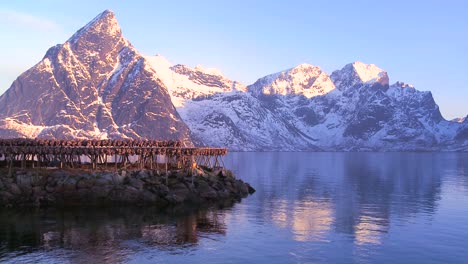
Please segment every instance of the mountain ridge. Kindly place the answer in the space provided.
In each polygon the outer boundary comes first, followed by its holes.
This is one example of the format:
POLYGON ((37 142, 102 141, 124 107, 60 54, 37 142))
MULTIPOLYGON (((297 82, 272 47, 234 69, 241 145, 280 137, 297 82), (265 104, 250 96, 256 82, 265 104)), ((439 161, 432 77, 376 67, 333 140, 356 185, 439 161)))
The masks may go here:
POLYGON ((212 145, 243 151, 247 150, 352 151, 397 151, 468 150, 468 121, 452 122, 444 119, 430 92, 422 92, 403 82, 390 83, 389 74, 375 65, 358 62, 350 63, 328 75, 318 66, 303 64, 265 76, 248 86, 227 77, 218 69, 171 63, 161 55, 151 56, 141 54, 124 38, 113 11, 106 10, 75 33, 64 43, 50 48, 40 62, 22 74, 0 98, 0 137, 91 138, 141 138, 181 140, 187 145, 212 145))

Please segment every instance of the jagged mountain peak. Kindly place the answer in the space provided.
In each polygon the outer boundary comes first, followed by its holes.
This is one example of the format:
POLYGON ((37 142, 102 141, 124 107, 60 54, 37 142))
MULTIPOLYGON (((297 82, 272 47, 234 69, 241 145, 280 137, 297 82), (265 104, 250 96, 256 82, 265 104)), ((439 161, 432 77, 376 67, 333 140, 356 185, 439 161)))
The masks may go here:
POLYGON ((410 88, 414 89, 415 88, 414 85, 399 81, 398 81, 390 86, 395 87, 406 88, 410 88))
POLYGON ((460 117, 452 119, 451 121, 455 122, 460 123, 468 122, 468 115, 464 117, 460 117))
POLYGON ((216 75, 221 77, 225 77, 221 70, 217 68, 208 68, 203 66, 199 64, 194 69, 203 73, 211 75, 216 75))
POLYGON ((294 67, 289 69, 290 70, 285 70, 289 72, 296 71, 307 70, 315 68, 319 68, 320 67, 316 66, 306 63, 301 63, 303 64, 300 64, 294 67))
POLYGON ((377 81, 383 77, 387 74, 385 71, 373 64, 366 64, 362 62, 358 61, 351 63, 351 65, 354 70, 357 74, 361 81, 365 83, 373 82, 377 81))
POLYGON ((253 84, 249 86, 249 90, 255 95, 264 94, 295 95, 301 95, 310 98, 316 96, 325 94, 333 90, 335 87, 327 73, 322 71, 320 67, 304 63, 290 69, 266 76, 258 80, 253 84))
MULTIPOLYGON (((74 68, 81 76, 90 80, 96 87, 100 83, 105 85, 105 80, 109 78, 108 74, 117 73, 112 70, 117 70, 124 60, 129 60, 130 56, 125 56, 122 54, 132 54, 131 57, 140 56, 137 50, 132 46, 130 42, 123 37, 121 29, 113 12, 109 10, 105 10, 80 29, 63 44, 51 48, 46 54, 45 58, 53 62, 58 62, 70 69, 74 68)), ((58 63, 52 63, 51 67, 53 71, 57 71, 56 67, 58 63)))
POLYGON ((220 93, 238 92, 240 91, 245 92, 247 88, 243 84, 229 79, 222 74, 218 69, 206 68, 199 65, 194 68, 186 65, 180 64, 174 65, 161 55, 157 55, 153 56, 145 56, 145 58, 149 63, 152 69, 158 74, 158 78, 162 80, 167 87, 171 96, 172 101, 177 108, 182 107, 186 101, 195 100, 199 100, 220 93))
POLYGON ((389 79, 386 71, 385 71, 373 64, 367 64, 357 61, 356 62, 350 63, 344 66, 341 70, 337 70, 332 73, 331 78, 333 82, 338 89, 342 91, 347 91, 353 87, 360 87, 364 85, 376 85, 380 87, 389 87, 389 79))
POLYGON ((73 47, 77 43, 83 40, 90 42, 97 42, 102 39, 107 40, 105 41, 120 40, 122 37, 122 33, 121 29, 113 12, 109 10, 106 10, 100 14, 93 19, 83 27, 76 32, 68 41, 73 47))
POLYGON ((116 18, 114 13, 112 10, 106 9, 108 10, 105 10, 99 14, 84 26, 84 28, 89 28, 94 26, 98 24, 98 23, 115 24, 113 25, 117 24, 116 18))
POLYGON ((63 44, 51 47, 42 61, 21 75, 0 98, 0 136, 16 137, 95 138, 137 138, 179 140, 191 145, 189 131, 174 107, 167 89, 149 63, 123 36, 113 12, 106 10, 83 27, 63 44))
POLYGON ((194 67, 182 64, 177 64, 173 66, 172 65, 172 69, 177 72, 181 74, 195 74, 209 76, 213 76, 222 79, 226 78, 222 72, 219 69, 215 68, 205 68, 201 65, 198 65, 194 67))
POLYGON ((303 63, 298 65, 279 72, 268 75, 262 78, 268 77, 272 81, 282 75, 301 75, 312 74, 317 75, 317 73, 320 74, 321 70, 320 66, 315 66, 307 63, 303 63))
POLYGON ((217 76, 224 79, 228 78, 223 74, 221 70, 217 68, 211 68, 205 67, 201 64, 194 66, 196 67, 191 67, 187 65, 181 64, 177 64, 175 65, 162 55, 161 54, 157 54, 152 56, 145 56, 146 60, 148 60, 152 66, 155 71, 163 72, 165 70, 172 68, 172 70, 179 70, 179 71, 183 70, 189 72, 199 72, 200 74, 217 76))
POLYGON ((94 18, 83 27, 79 30, 72 36, 74 36, 78 35, 84 31, 97 31, 104 32, 102 27, 105 26, 110 26, 110 29, 114 29, 116 31, 110 31, 111 33, 120 30, 120 27, 117 21, 115 14, 110 10, 105 10, 94 18))

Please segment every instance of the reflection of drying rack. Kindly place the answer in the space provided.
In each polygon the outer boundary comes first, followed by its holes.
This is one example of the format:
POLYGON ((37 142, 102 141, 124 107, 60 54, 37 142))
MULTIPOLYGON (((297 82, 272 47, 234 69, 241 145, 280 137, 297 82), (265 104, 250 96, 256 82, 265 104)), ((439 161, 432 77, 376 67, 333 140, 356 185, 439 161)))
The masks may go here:
POLYGON ((89 166, 95 170, 98 166, 107 167, 112 164, 116 169, 120 168, 159 169, 162 165, 167 172, 168 168, 189 169, 200 165, 212 169, 224 168, 224 163, 221 157, 227 154, 227 148, 215 148, 205 147, 201 148, 183 147, 180 141, 131 140, 51 140, 29 139, 0 139, 0 164, 9 167, 19 167, 23 168, 30 167, 67 167, 71 168, 89 166))

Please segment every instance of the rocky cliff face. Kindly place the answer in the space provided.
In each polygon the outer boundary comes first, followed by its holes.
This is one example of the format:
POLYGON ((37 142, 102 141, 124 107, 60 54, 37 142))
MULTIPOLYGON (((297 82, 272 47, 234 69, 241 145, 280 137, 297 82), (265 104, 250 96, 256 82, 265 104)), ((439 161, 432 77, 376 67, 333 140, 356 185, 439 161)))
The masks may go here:
POLYGON ((0 97, 0 137, 13 137, 90 138, 128 138, 177 139, 190 144, 189 130, 174 107, 165 85, 161 82, 148 62, 123 36, 113 13, 109 11, 105 11, 76 33, 65 43, 51 48, 40 62, 17 78, 7 92, 0 97))
POLYGON ((233 150, 356 150, 360 151, 443 150, 468 150, 468 120, 447 121, 443 118, 430 92, 419 91, 412 86, 401 82, 391 84, 388 73, 374 65, 357 62, 351 63, 329 75, 316 66, 305 64, 258 79, 254 84, 247 86, 226 77, 217 69, 172 64, 161 56, 141 56, 124 37, 111 11, 105 11, 71 37, 66 43, 51 48, 42 61, 21 75, 0 99, 0 136, 4 137, 105 138, 125 138, 178 139, 190 144, 228 147, 233 150))

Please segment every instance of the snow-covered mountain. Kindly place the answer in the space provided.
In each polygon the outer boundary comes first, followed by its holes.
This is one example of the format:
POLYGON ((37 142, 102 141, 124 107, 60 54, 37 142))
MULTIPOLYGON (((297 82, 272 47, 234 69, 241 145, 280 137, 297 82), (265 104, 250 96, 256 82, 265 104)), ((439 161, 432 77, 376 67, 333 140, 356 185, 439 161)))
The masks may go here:
POLYGON ((199 66, 193 67, 171 63, 162 56, 142 56, 124 38, 112 12, 106 10, 74 35, 65 43, 51 48, 42 61, 21 75, 0 99, 0 137, 43 137, 120 138, 125 137, 167 139, 180 139, 190 144, 228 147, 232 150, 361 150, 394 151, 403 150, 468 150, 468 120, 448 121, 443 118, 430 92, 419 91, 410 85, 400 82, 391 85, 387 72, 372 64, 356 62, 347 65, 329 75, 316 66, 305 64, 258 79, 254 84, 247 86, 226 77, 220 70, 199 66))
POLYGON ((121 30, 112 11, 105 11, 82 28, 63 44, 50 48, 42 60, 17 78, 6 92, 0 98, 0 136, 7 137, 104 138, 142 138, 179 139, 190 145, 189 129, 181 119, 172 103, 166 87, 157 76, 150 64, 122 35, 121 30))
MULTIPOLYGON (((181 65, 173 65, 160 55, 146 57, 152 64, 156 72, 167 86, 177 110, 190 129, 194 140, 200 145, 227 146, 234 150, 292 150, 304 144, 302 140, 298 140, 287 127, 287 121, 268 109, 252 94, 247 91, 247 87, 238 82, 227 79, 219 70, 206 72, 199 67, 193 68, 181 65)), ((305 149, 314 149, 314 145, 308 145, 305 149)))
POLYGON ((306 64, 302 64, 294 68, 266 76, 247 87, 228 79, 218 71, 205 73, 197 69, 179 65, 174 66, 161 56, 147 57, 167 87, 180 115, 189 127, 196 142, 216 146, 227 146, 235 150, 417 150, 458 149, 466 143, 455 139, 461 128, 460 123, 446 121, 442 116, 430 92, 417 91, 413 86, 400 82, 389 85, 389 78, 386 72, 374 65, 357 62, 347 65, 329 76, 318 67, 306 64))

